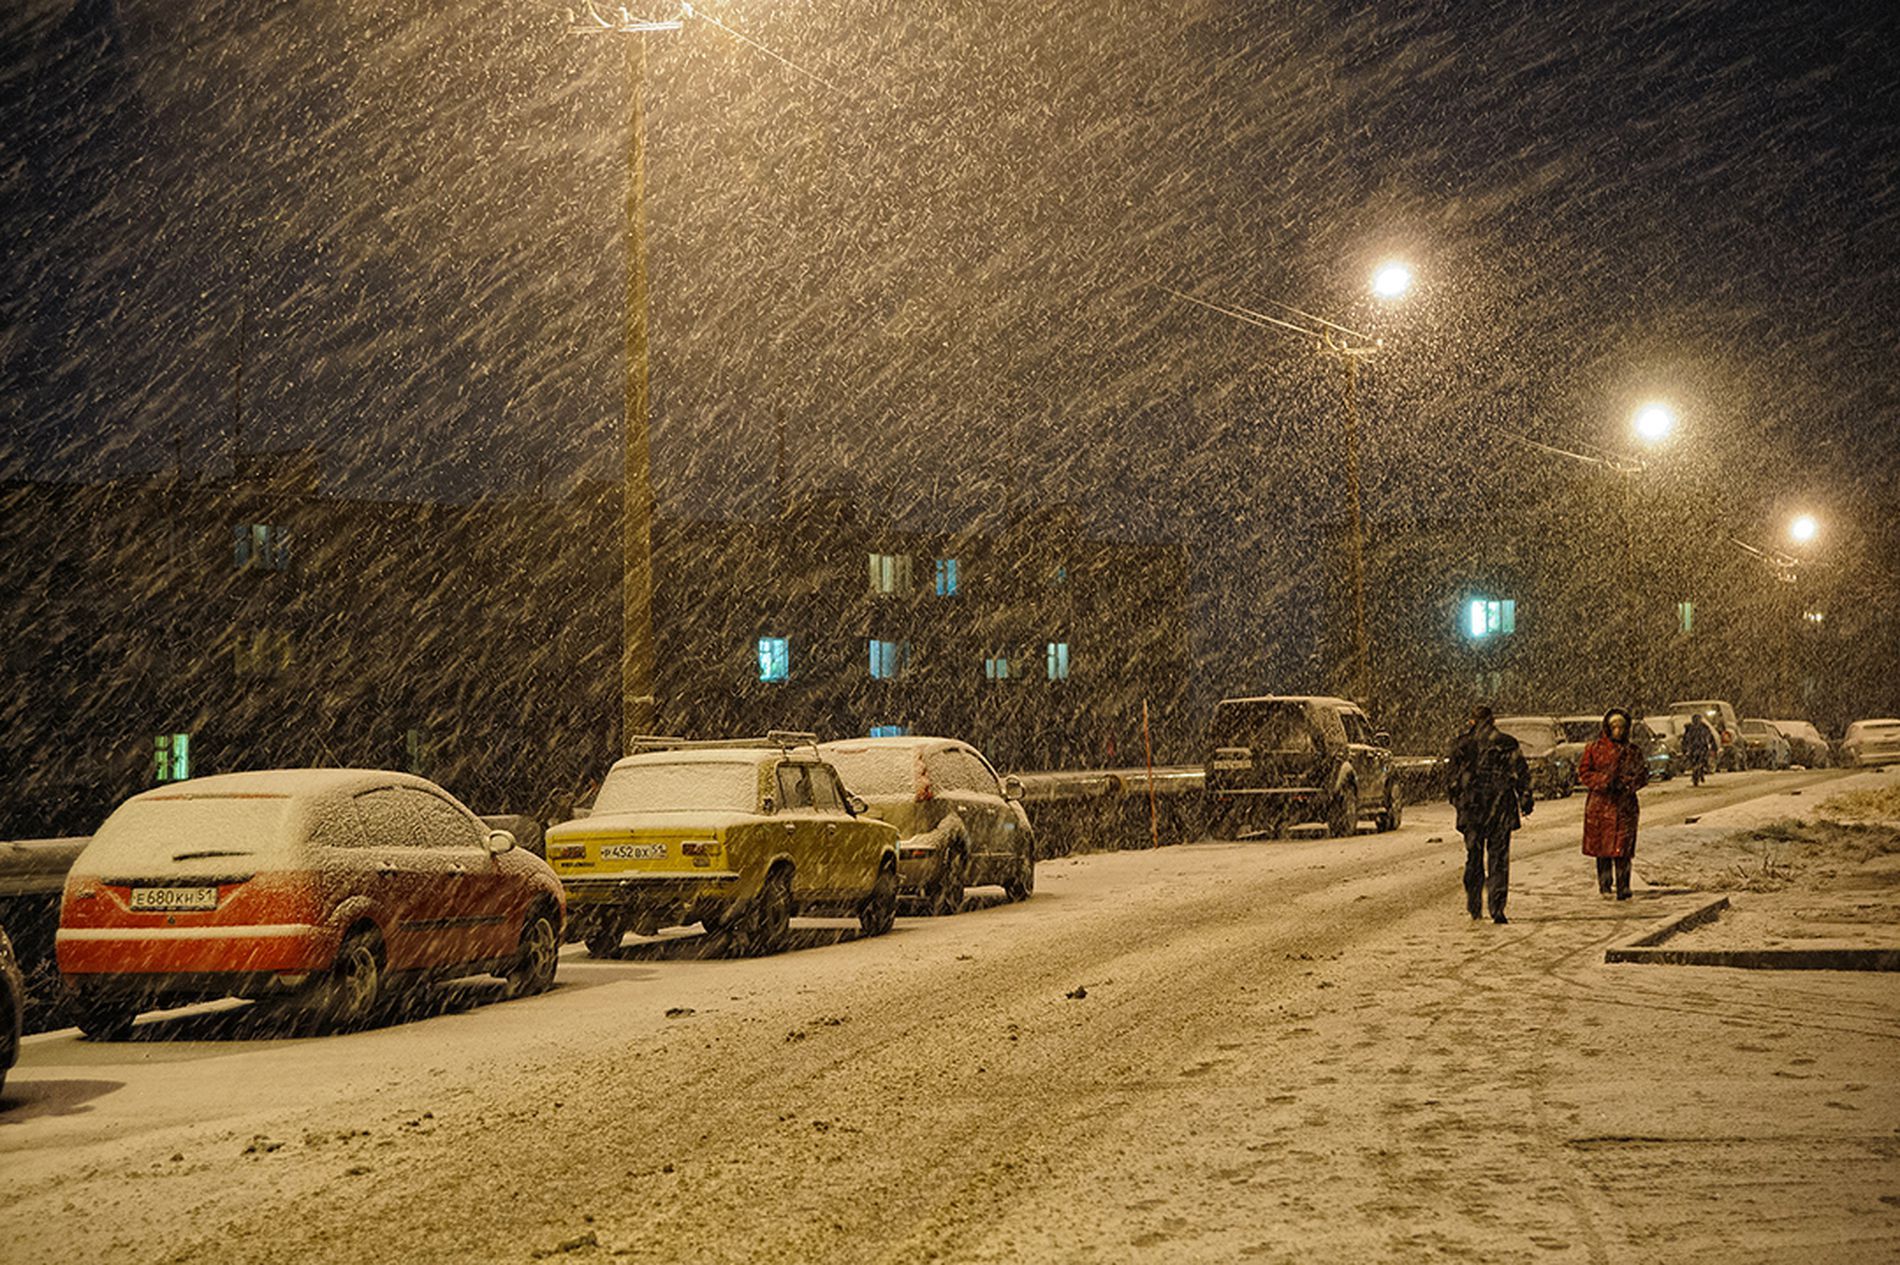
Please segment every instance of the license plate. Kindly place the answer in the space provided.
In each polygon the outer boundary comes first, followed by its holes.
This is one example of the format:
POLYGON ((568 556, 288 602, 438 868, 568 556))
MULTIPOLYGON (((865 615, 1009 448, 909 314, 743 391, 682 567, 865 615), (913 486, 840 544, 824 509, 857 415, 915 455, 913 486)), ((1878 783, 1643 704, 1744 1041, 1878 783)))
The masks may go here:
POLYGON ((131 892, 130 909, 137 911, 173 912, 186 911, 208 911, 217 909, 218 892, 216 887, 167 887, 163 888, 136 888, 131 892))
POLYGON ((667 855, 667 846, 663 844, 636 845, 630 844, 604 845, 600 850, 600 858, 605 861, 628 861, 664 859, 667 855))

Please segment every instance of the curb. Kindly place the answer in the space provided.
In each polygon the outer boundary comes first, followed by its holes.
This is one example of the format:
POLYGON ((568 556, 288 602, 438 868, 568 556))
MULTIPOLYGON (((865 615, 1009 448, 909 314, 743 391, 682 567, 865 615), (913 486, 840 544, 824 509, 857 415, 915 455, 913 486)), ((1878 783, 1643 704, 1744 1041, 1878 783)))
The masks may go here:
POLYGON ((1604 962, 1662 965, 1713 966, 1746 969, 1900 971, 1900 949, 1863 948, 1698 950, 1655 947, 1676 935, 1716 919, 1730 904, 1726 895, 1670 921, 1626 945, 1605 949, 1604 962))

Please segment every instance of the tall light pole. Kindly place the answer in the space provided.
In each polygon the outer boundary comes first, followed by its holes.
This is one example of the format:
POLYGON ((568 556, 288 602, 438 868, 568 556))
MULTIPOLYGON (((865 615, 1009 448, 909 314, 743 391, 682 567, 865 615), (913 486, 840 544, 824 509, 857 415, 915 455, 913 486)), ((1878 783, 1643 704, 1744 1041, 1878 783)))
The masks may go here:
MULTIPOLYGON (((1295 319, 1285 319, 1235 305, 1215 303, 1163 285, 1171 295, 1251 325, 1290 332, 1308 338, 1318 353, 1337 358, 1344 370, 1344 420, 1349 566, 1352 595, 1353 647, 1347 691, 1356 701, 1371 707, 1370 645, 1366 606, 1365 549, 1360 487, 1358 390, 1359 362, 1379 350, 1383 342, 1343 325, 1276 301, 1271 304, 1295 319)), ((1390 259, 1376 267, 1369 285, 1375 297, 1389 301, 1400 299, 1410 292, 1414 279, 1411 268, 1402 262, 1390 259)))
POLYGON ((622 519, 623 575, 620 742, 623 750, 630 750, 632 736, 652 730, 656 702, 654 678, 652 525, 654 500, 651 475, 647 265, 644 216, 646 124, 644 106, 645 34, 676 31, 683 25, 679 20, 645 21, 619 9, 615 15, 604 14, 589 0, 583 14, 570 14, 570 32, 589 35, 613 34, 634 36, 626 42, 629 114, 623 228, 625 263, 625 306, 623 340, 623 496, 622 519))
MULTIPOLYGON (((1638 588, 1635 554, 1635 485, 1648 467, 1639 459, 1616 468, 1622 476, 1624 495, 1623 517, 1626 586, 1630 612, 1627 636, 1630 648, 1630 673, 1631 705, 1640 713, 1649 706, 1647 646, 1642 636, 1644 601, 1638 588)), ((1640 444, 1653 447, 1666 443, 1675 433, 1678 417, 1672 405, 1660 401, 1650 401, 1640 406, 1631 417, 1631 431, 1640 444)))

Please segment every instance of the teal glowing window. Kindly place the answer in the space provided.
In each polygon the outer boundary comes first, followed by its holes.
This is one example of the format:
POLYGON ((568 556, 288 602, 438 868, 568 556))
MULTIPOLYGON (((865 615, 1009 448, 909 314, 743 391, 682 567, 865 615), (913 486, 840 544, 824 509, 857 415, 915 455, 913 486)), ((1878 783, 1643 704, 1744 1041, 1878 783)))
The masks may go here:
POLYGON ((940 597, 957 595, 959 589, 958 560, 954 558, 942 558, 935 561, 935 593, 940 597))
POLYGON ((985 678, 992 681, 1004 681, 1011 678, 1010 661, 1006 656, 994 655, 985 658, 985 678))
POLYGON ((1469 636, 1474 639, 1482 639, 1496 635, 1509 635, 1515 632, 1515 600, 1472 599, 1466 605, 1466 625, 1469 636))
POLYGON ((287 569, 289 554, 288 534, 283 527, 269 524, 235 524, 233 530, 234 565, 239 569, 251 569, 283 571, 287 569))
POLYGON ((168 782, 187 780, 190 776, 190 733, 185 733, 156 734, 154 745, 154 767, 155 781, 168 782))
POLYGON ((1066 680, 1070 674, 1070 648, 1068 642, 1048 642, 1046 646, 1045 657, 1046 675, 1049 680, 1066 680))
POLYGON ((1692 601, 1681 601, 1676 604, 1679 623, 1679 631, 1684 634, 1692 632, 1694 619, 1695 607, 1692 601))
POLYGON ((790 659, 788 638, 767 636, 758 638, 758 653, 759 679, 764 682, 782 682, 789 678, 790 659))
POLYGON ((895 724, 871 725, 868 735, 873 738, 907 736, 909 732, 908 726, 895 724))
POLYGON ((910 655, 910 646, 908 642, 900 642, 873 638, 868 641, 870 675, 877 679, 893 679, 902 674, 908 666, 910 655))

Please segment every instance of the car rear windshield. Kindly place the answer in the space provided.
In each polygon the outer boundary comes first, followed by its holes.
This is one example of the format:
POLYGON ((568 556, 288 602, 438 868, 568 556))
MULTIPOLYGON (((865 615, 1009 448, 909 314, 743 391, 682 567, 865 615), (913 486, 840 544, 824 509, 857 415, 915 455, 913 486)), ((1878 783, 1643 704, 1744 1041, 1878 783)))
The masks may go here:
POLYGON ((756 764, 750 760, 725 762, 695 761, 638 763, 614 768, 606 778, 594 803, 594 813, 630 812, 723 811, 751 813, 757 811, 758 777, 756 764))
POLYGON ((1553 725, 1549 722, 1535 719, 1506 717, 1497 719, 1496 725, 1502 731, 1518 739, 1520 743, 1540 750, 1552 745, 1559 740, 1553 732, 1553 725))
POLYGON ((1593 740, 1601 733, 1602 725, 1600 720, 1593 718, 1588 720, 1566 721, 1561 723, 1566 740, 1572 742, 1588 742, 1593 740))
POLYGON ((1312 753, 1317 747, 1315 731, 1304 705, 1295 702, 1229 703, 1217 706, 1212 726, 1212 747, 1247 747, 1255 750, 1312 753))
POLYGON ((95 835, 84 856, 88 869, 109 869, 158 864, 194 866, 222 861, 251 865, 288 861, 294 845, 284 828, 291 800, 282 796, 194 796, 182 794, 129 800, 111 815, 95 835))
POLYGON ((923 750, 918 747, 825 748, 825 757, 834 767, 848 791, 869 798, 908 798, 916 795, 923 750))

